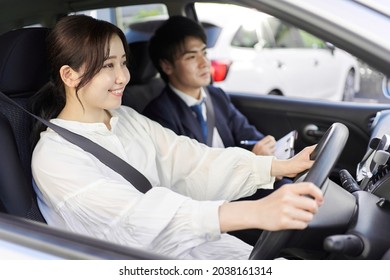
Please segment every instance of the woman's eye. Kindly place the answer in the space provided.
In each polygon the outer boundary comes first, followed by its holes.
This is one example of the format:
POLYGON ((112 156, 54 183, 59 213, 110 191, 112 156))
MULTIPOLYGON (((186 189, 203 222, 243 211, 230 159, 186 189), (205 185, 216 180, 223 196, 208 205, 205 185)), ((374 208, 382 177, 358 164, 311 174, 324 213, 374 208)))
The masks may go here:
POLYGON ((103 68, 113 68, 113 64, 111 63, 106 63, 108 64, 104 64, 103 68))

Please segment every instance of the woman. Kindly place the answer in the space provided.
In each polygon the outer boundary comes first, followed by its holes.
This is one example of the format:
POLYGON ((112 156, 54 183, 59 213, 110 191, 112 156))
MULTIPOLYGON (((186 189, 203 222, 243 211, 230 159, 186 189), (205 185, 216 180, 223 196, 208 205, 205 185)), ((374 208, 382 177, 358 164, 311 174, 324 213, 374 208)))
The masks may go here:
POLYGON ((131 78, 126 66, 127 44, 122 31, 112 24, 81 15, 66 17, 60 20, 49 35, 48 41, 52 80, 39 95, 34 106, 34 111, 56 124, 88 138, 116 154, 144 174, 154 187, 143 195, 122 177, 81 149, 65 140, 51 129, 43 131, 33 153, 32 167, 40 208, 48 224, 65 229, 122 244, 145 249, 175 258, 192 259, 247 259, 252 247, 225 232, 253 228, 269 230, 303 229, 313 217, 323 199, 321 191, 311 183, 288 184, 263 199, 251 201, 228 202, 252 194, 259 188, 272 188, 275 176, 292 176, 311 167, 313 162, 308 158, 314 147, 308 147, 290 160, 278 160, 273 157, 262 157, 240 148, 214 149, 183 136, 179 136, 121 104, 122 92, 131 78))

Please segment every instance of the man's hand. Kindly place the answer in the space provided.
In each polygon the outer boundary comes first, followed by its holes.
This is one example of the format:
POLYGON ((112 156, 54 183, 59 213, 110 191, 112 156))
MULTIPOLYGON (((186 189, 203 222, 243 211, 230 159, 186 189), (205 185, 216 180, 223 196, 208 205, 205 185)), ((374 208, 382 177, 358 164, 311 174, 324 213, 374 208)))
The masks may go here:
POLYGON ((256 154, 257 155, 269 156, 274 155, 276 148, 276 141, 274 137, 270 135, 268 135, 266 136, 255 144, 252 150, 252 152, 256 154))

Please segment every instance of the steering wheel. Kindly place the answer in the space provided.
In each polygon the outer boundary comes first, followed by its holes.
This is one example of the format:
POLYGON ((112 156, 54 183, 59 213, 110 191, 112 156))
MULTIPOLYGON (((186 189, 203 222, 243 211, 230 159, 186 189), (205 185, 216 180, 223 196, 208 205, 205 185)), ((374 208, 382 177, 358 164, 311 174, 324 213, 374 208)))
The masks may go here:
MULTIPOLYGON (((348 129, 344 124, 338 123, 334 123, 326 132, 320 140, 313 152, 311 153, 310 158, 315 161, 313 165, 307 173, 303 180, 305 182, 311 182, 322 189, 325 182, 338 159, 344 147, 349 135, 348 129)), ((283 230, 279 231, 263 231, 252 251, 249 259, 260 260, 275 259, 283 248, 285 248, 289 241, 295 234, 299 234, 300 230, 283 230)))

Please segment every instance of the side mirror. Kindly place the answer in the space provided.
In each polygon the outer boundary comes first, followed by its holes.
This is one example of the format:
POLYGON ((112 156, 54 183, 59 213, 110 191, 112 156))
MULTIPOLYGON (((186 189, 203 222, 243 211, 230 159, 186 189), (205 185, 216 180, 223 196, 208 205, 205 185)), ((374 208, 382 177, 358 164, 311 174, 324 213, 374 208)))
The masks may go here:
POLYGON ((330 51, 332 55, 334 55, 335 47, 334 45, 328 42, 325 43, 326 46, 330 51))

